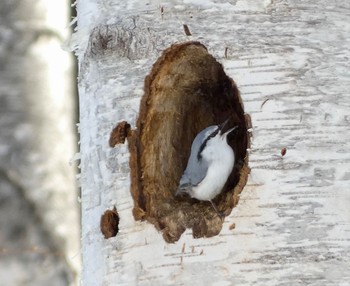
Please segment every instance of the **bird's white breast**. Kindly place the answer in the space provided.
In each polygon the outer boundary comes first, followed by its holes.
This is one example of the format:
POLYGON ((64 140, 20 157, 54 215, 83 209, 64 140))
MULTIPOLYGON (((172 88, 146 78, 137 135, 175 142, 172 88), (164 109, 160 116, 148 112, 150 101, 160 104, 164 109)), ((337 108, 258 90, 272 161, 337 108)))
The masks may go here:
POLYGON ((203 153, 203 159, 209 161, 209 166, 205 178, 196 186, 192 188, 191 196, 199 200, 210 200, 217 196, 222 190, 228 178, 232 171, 234 164, 234 153, 231 147, 227 143, 225 138, 217 138, 221 141, 212 140, 203 153))

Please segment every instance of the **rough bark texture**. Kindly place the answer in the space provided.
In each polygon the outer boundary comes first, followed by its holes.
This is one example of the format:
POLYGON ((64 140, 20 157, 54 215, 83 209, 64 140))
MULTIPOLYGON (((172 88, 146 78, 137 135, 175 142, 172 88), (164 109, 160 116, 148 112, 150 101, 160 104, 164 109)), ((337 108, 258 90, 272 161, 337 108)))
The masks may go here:
POLYGON ((187 43, 174 45, 166 50, 154 65, 150 74, 145 79, 145 93, 141 101, 140 112, 137 123, 137 132, 132 133, 137 137, 129 141, 130 151, 137 153, 131 155, 131 169, 131 190, 135 204, 133 212, 136 219, 147 220, 152 223, 163 232, 164 239, 168 242, 174 242, 178 240, 186 228, 192 228, 194 237, 209 237, 218 234, 222 227, 223 221, 217 216, 210 203, 193 200, 175 198, 174 195, 188 160, 193 139, 199 132, 208 126, 221 123, 230 118, 231 127, 238 125, 237 133, 229 139, 229 143, 235 152, 236 159, 235 166, 223 191, 215 200, 220 211, 227 216, 238 201, 238 197, 247 179, 248 159, 246 155, 248 136, 243 107, 236 84, 225 74, 221 65, 208 53, 206 48, 198 42, 187 43), (240 188, 233 188, 240 182, 240 188))
MULTIPOLYGON (((158 3, 121 2, 97 0, 81 12, 78 55, 80 60, 81 131, 84 268, 83 280, 86 285, 130 284, 143 285, 304 285, 346 286, 350 278, 349 171, 350 167, 349 96, 349 6, 348 2, 278 0, 274 1, 172 1, 159 8, 158 3), (110 149, 107 138, 117 122, 126 121, 134 128, 137 121, 144 80, 163 51, 173 44, 190 40, 200 41, 224 68, 226 74, 236 82, 245 106, 245 111, 251 115, 253 132, 252 145, 248 152, 251 171, 238 204, 226 218, 219 235, 194 239, 191 230, 186 230, 177 243, 167 244, 153 225, 146 221, 135 221, 133 215, 134 203, 130 190, 130 176, 129 159, 136 164, 135 151, 131 152, 131 160, 126 143, 110 149), (99 226, 101 214, 115 205, 120 217, 118 235, 107 240, 101 234, 99 226), (130 35, 129 39, 111 40, 105 49, 90 53, 86 35, 98 36, 94 32, 97 27, 104 31, 107 24, 111 35, 130 35), (184 22, 193 36, 186 36, 183 26, 184 22), (285 156, 280 154, 285 147, 285 156)), ((195 126, 191 137, 202 126, 195 126)), ((131 149, 136 142, 129 142, 131 149)))
POLYGON ((5 0, 0 2, 0 230, 0 269, 1 285, 67 285, 77 283, 80 263, 79 234, 79 212, 74 167, 68 164, 76 151, 76 132, 74 126, 74 105, 71 55, 62 50, 63 38, 67 36, 68 8, 68 1, 49 1, 5 0))

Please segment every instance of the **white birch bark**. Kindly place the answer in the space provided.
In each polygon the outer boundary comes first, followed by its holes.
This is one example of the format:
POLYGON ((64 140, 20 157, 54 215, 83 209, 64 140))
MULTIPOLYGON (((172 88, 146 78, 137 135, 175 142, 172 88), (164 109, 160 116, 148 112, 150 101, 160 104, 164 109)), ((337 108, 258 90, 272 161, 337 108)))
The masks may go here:
POLYGON ((78 30, 74 37, 80 66, 79 84, 80 106, 82 209, 83 285, 303 285, 346 285, 350 278, 350 238, 349 183, 350 179, 349 76, 349 6, 346 2, 312 1, 214 1, 172 1, 168 3, 131 1, 96 1, 77 1, 78 17, 78 30), (108 145, 109 134, 116 123, 125 120, 135 125, 145 77, 162 50, 174 43, 198 39, 224 66, 226 73, 236 81, 245 105, 245 111, 252 116, 253 138, 250 154, 251 173, 238 205, 226 219, 220 235, 210 238, 193 239, 190 231, 186 231, 176 244, 167 244, 154 226, 147 222, 135 222, 132 215, 133 202, 131 197, 127 147, 123 145, 111 149, 108 145), (99 226, 101 214, 115 205, 120 217, 119 232, 115 238, 104 239, 99 226), (127 32, 120 34, 120 42, 126 45, 117 47, 100 37, 98 31, 103 35, 109 28, 109 33, 127 32), (182 25, 187 24, 193 36, 185 36, 182 25), (288 149, 283 158, 280 153, 282 148, 288 149))
POLYGON ((77 281, 80 270, 79 227, 79 211, 77 199, 77 191, 74 166, 70 166, 69 162, 76 151, 75 145, 76 140, 74 124, 75 105, 72 76, 73 72, 71 55, 62 50, 63 40, 68 36, 69 8, 68 1, 12 1, 3 0, 0 5, 0 103, 0 190, 1 204, 0 267, 1 285, 62 285, 73 284, 77 281))

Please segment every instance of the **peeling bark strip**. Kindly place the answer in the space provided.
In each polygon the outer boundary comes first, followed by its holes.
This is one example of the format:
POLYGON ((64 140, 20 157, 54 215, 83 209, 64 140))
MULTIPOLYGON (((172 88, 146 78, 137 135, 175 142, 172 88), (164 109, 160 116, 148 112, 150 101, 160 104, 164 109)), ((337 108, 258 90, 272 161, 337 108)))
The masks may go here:
POLYGON ((100 223, 100 227, 101 231, 104 236, 105 239, 116 236, 119 230, 119 216, 117 211, 115 207, 114 206, 113 210, 106 210, 104 214, 101 217, 100 223))
POLYGON ((109 146, 112 147, 113 147, 118 144, 124 144, 126 137, 127 137, 130 130, 130 124, 125 121, 121 121, 123 122, 118 123, 116 127, 112 130, 109 141, 109 146))
POLYGON ((286 155, 287 149, 285 147, 281 149, 281 155, 282 157, 286 155))
POLYGON ((249 122, 249 116, 245 117, 242 102, 236 84, 225 73, 221 65, 209 54, 204 46, 196 41, 174 45, 167 49, 154 65, 150 74, 145 80, 145 93, 142 99, 136 131, 128 139, 131 156, 130 160, 131 174, 131 190, 134 201, 134 208, 133 213, 136 220, 146 219, 163 232, 164 239, 168 242, 174 242, 178 240, 186 228, 192 228, 194 238, 215 236, 220 232, 223 222, 217 215, 209 203, 187 198, 175 198, 174 195, 188 159, 192 142, 198 132, 210 125, 221 123, 231 116, 232 126, 239 125, 238 129, 228 141, 235 151, 236 163, 223 192, 215 199, 215 203, 224 214, 228 215, 237 203, 241 192, 246 182, 249 170, 246 150, 249 144, 246 117, 249 122))
POLYGON ((184 31, 187 36, 191 36, 192 35, 187 24, 183 24, 184 31))

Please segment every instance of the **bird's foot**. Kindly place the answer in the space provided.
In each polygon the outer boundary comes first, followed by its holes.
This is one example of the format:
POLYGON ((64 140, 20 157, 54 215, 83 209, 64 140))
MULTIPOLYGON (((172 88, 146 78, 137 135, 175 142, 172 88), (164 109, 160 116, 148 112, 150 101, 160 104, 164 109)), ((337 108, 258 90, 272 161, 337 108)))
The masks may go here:
POLYGON ((217 212, 218 215, 221 220, 222 220, 226 217, 225 216, 224 212, 217 212))
POLYGON ((220 212, 212 201, 210 199, 210 202, 212 205, 215 211, 218 215, 221 220, 222 220, 226 217, 225 216, 224 212, 220 212))

